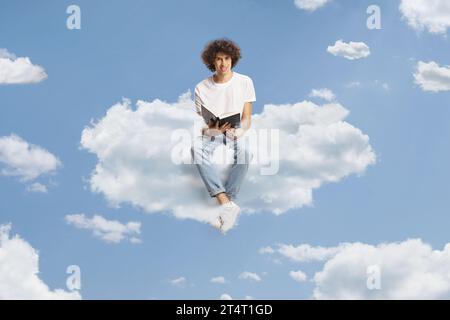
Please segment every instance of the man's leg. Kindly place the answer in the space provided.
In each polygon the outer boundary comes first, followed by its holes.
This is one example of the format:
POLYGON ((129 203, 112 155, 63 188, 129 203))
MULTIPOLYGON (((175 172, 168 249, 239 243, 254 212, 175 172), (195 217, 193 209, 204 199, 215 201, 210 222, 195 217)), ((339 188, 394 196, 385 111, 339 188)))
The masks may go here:
POLYGON ((224 192, 218 194, 217 193, 216 198, 219 204, 223 204, 231 201, 232 199, 224 192))
POLYGON ((191 148, 191 152, 194 164, 195 164, 206 187, 211 197, 216 197, 216 198, 220 204, 230 202, 225 192, 225 188, 222 183, 216 169, 211 161, 211 157, 216 147, 222 143, 218 136, 213 139, 209 136, 197 137, 191 148))
POLYGON ((231 200, 233 200, 236 198, 245 177, 248 171, 249 166, 252 156, 245 144, 245 140, 239 139, 233 141, 231 139, 227 141, 227 146, 233 147, 234 153, 234 160, 231 166, 228 178, 225 184, 225 188, 228 195, 231 200))

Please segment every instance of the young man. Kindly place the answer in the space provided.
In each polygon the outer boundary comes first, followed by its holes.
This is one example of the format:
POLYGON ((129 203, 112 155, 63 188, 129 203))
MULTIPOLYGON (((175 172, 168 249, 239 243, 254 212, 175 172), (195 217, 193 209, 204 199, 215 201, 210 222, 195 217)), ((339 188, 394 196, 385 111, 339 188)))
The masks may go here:
POLYGON ((201 105, 205 106, 218 116, 233 112, 239 112, 241 116, 241 126, 237 128, 231 128, 230 124, 226 123, 219 127, 218 122, 209 124, 202 129, 202 134, 194 143, 191 149, 192 156, 202 179, 211 197, 215 197, 219 204, 220 213, 212 225, 224 233, 233 227, 240 211, 239 206, 232 200, 236 198, 244 178, 247 173, 251 157, 240 137, 249 129, 251 124, 252 102, 256 101, 254 86, 251 77, 232 71, 241 57, 240 49, 233 41, 226 39, 220 39, 209 42, 201 54, 203 62, 210 71, 215 73, 197 84, 195 88, 195 100, 196 110, 201 116, 201 105), (234 162, 231 166, 230 173, 224 185, 220 179, 218 172, 211 162, 210 159, 216 147, 223 143, 234 148, 234 162))

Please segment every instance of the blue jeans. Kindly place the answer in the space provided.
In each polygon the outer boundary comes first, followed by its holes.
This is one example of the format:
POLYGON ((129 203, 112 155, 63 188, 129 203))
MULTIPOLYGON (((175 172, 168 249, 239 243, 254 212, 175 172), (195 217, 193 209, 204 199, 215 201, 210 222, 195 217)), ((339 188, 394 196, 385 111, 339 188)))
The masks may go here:
POLYGON ((197 137, 191 148, 192 157, 203 181, 211 197, 215 197, 219 193, 225 192, 231 200, 236 198, 244 178, 247 173, 251 159, 251 153, 246 149, 242 139, 233 140, 222 134, 215 136, 207 136, 205 135, 197 137), (218 145, 225 144, 234 150, 233 155, 233 161, 225 184, 222 183, 217 170, 211 160, 211 156, 218 145))

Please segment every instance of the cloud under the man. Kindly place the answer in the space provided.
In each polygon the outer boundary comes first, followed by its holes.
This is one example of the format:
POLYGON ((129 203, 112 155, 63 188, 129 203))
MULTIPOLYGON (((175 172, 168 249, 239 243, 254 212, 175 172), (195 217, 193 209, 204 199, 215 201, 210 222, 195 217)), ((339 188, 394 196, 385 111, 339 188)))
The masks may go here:
MULTIPOLYGON (((179 96, 178 102, 170 103, 156 99, 152 102, 138 101, 136 109, 132 109, 130 101, 125 99, 109 108, 104 117, 83 129, 80 147, 97 155, 98 162, 89 179, 91 191, 104 195, 112 206, 131 204, 149 213, 170 213, 179 218, 188 218, 206 222, 211 219, 210 209, 217 206, 215 199, 209 196, 196 168, 191 162, 191 139, 202 120, 194 111, 194 103, 191 98, 191 92, 179 96), (186 163, 175 164, 172 160, 175 153, 186 163), (189 139, 185 138, 182 133, 189 134, 189 139)), ((362 175, 368 166, 375 163, 376 157, 369 143, 369 137, 344 120, 350 112, 338 103, 330 103, 319 106, 307 100, 296 104, 265 105, 262 113, 252 115, 252 137, 258 137, 257 141, 248 138, 254 158, 237 200, 244 212, 267 211, 280 214, 294 208, 300 208, 313 202, 312 191, 325 183, 336 182, 352 174, 362 175), (260 144, 267 132, 268 142, 273 142, 270 130, 278 130, 279 141, 273 145, 269 143, 264 156, 260 144), (276 175, 262 175, 272 169, 276 161, 278 167, 276 175), (279 151, 278 159, 274 155, 273 150, 279 151)), ((219 147, 213 157, 227 149, 219 147)), ((224 175, 228 165, 219 165, 224 175)), ((233 156, 228 149, 226 157, 233 156)))

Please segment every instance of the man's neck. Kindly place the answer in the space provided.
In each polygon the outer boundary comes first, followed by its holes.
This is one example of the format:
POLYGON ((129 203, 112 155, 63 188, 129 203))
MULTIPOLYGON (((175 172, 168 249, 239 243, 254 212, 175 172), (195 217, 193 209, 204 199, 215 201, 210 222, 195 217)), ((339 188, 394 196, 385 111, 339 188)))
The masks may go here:
POLYGON ((214 81, 217 83, 223 83, 227 82, 231 79, 233 75, 233 71, 230 71, 224 74, 220 73, 215 73, 213 77, 214 81))

